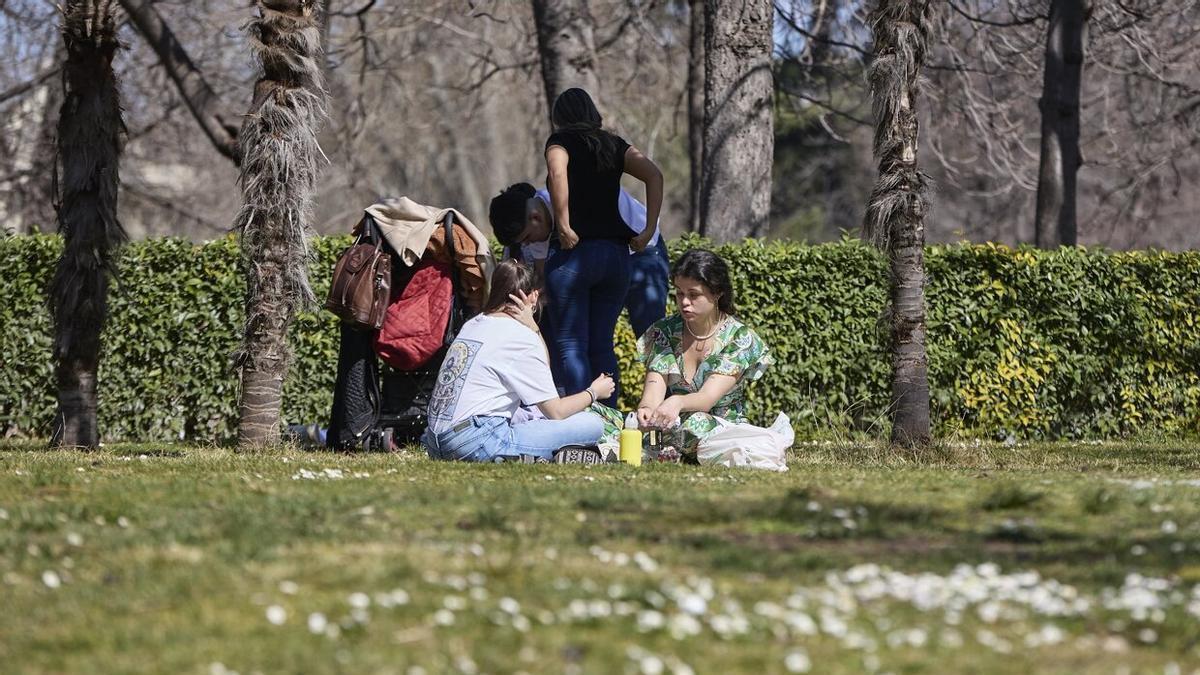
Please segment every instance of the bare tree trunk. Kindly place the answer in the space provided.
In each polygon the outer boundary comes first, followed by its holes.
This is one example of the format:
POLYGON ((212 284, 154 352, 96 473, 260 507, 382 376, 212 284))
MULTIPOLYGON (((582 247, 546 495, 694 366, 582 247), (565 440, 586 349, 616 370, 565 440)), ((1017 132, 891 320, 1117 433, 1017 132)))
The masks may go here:
MULTIPOLYGON (((457 196, 452 199, 447 199, 446 203, 456 202, 460 193, 469 207, 464 210, 475 218, 488 212, 488 204, 484 194, 479 187, 471 157, 464 145, 467 141, 452 128, 446 127, 444 131, 443 139, 453 157, 457 179, 451 193, 457 196)), ((432 94, 442 112, 442 119, 447 121, 453 118, 455 107, 446 92, 446 82, 442 60, 448 52, 433 51, 427 55, 431 70, 432 94)))
POLYGON ((536 27, 538 48, 549 116, 554 101, 558 94, 571 87, 579 87, 587 90, 593 99, 599 99, 599 82, 595 68, 594 21, 589 9, 587 0, 531 0, 536 27))
POLYGON ((157 55, 160 63, 175 84, 183 100, 206 135, 220 153, 237 164, 240 159, 238 144, 238 120, 225 109, 218 96, 192 61, 182 45, 158 12, 150 0, 120 0, 135 27, 157 55))
POLYGON ((1041 115, 1041 147, 1035 223, 1036 245, 1040 248, 1054 248, 1060 245, 1073 245, 1077 243, 1076 198, 1076 178, 1082 159, 1079 146, 1080 124, 1080 92, 1084 53, 1084 33, 1087 20, 1083 0, 1052 0, 1045 52, 1043 92, 1039 104, 1041 115))
POLYGON ((918 82, 925 60, 929 19, 929 0, 880 0, 868 19, 874 42, 874 55, 868 74, 876 126, 873 149, 879 165, 879 177, 871 197, 864 224, 868 236, 888 254, 890 266, 890 326, 891 332, 893 443, 908 447, 927 445, 930 439, 929 391, 925 345, 924 274, 923 264, 925 197, 926 179, 917 166, 918 134, 917 100, 918 82))
POLYGON ((832 30, 837 20, 838 4, 837 0, 813 0, 813 18, 808 59, 816 77, 825 77, 831 51, 832 30))
POLYGON ((700 204, 700 232, 720 242, 766 235, 769 229, 773 152, 773 75, 771 70, 773 7, 771 0, 705 0, 705 73, 703 159, 700 204))
POLYGON ((278 443, 282 387, 290 355, 285 335, 296 311, 314 301, 307 277, 309 220, 321 153, 316 136, 325 113, 325 94, 320 65, 320 30, 312 0, 257 0, 257 15, 249 24, 252 45, 262 66, 254 91, 253 103, 240 131, 243 154, 240 179, 244 202, 233 224, 241 233, 242 256, 247 277, 245 333, 235 363, 240 373, 239 445, 260 446, 278 443))
POLYGON ((68 0, 63 8, 63 35, 65 46, 64 97, 58 125, 58 150, 62 163, 61 202, 58 206, 58 226, 65 244, 50 287, 50 303, 55 325, 54 356, 59 409, 52 438, 52 445, 94 448, 100 443, 97 419, 97 375, 101 349, 101 332, 107 316, 108 278, 113 272, 114 252, 127 238, 117 219, 119 161, 125 132, 112 60, 119 46, 109 0, 68 0))
POLYGON ((705 27, 704 23, 705 9, 703 0, 689 0, 689 51, 687 101, 688 107, 688 132, 690 171, 689 175, 690 187, 690 196, 688 222, 688 231, 697 232, 701 231, 700 204, 703 158, 704 120, 705 52, 705 27))
POLYGON ((48 231, 51 223, 56 221, 55 207, 58 197, 54 180, 62 154, 57 151, 57 128, 64 99, 64 92, 61 83, 62 64, 66 61, 67 55, 64 45, 59 45, 54 54, 59 80, 49 83, 44 90, 44 99, 40 104, 42 115, 34 147, 33 172, 28 181, 28 190, 20 197, 30 201, 25 205, 23 217, 28 219, 28 233, 48 231))
POLYGON ((322 8, 320 17, 321 25, 321 42, 323 53, 327 57, 330 51, 329 46, 330 27, 331 25, 330 15, 332 11, 332 0, 322 0, 322 8))

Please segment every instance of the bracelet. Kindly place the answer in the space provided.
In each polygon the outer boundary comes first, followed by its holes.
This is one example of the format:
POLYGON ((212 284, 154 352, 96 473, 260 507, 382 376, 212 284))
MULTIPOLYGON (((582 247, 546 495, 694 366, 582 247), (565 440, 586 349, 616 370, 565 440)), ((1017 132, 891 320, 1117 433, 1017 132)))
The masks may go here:
POLYGON ((590 386, 585 389, 586 394, 587 392, 591 398, 591 402, 589 405, 595 404, 597 400, 597 396, 590 386))

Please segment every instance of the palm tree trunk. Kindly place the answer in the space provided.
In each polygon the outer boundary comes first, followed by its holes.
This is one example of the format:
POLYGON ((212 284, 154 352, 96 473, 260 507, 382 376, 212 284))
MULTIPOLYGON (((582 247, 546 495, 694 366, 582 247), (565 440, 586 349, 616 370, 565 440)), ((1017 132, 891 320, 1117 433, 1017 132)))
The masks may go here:
POLYGON ((1041 115, 1041 147, 1035 223, 1035 241, 1039 248, 1054 248, 1061 245, 1075 245, 1077 241, 1076 198, 1076 176, 1082 161, 1079 145, 1080 125, 1080 93, 1084 52, 1084 35, 1086 23, 1086 11, 1082 0, 1052 0, 1045 54, 1043 92, 1039 104, 1041 115))
POLYGON ((774 7, 772 0, 707 0, 705 10, 705 72, 703 162, 700 195, 700 220, 702 233, 718 241, 732 241, 747 237, 765 236, 769 228, 774 141, 773 130, 773 76, 771 66, 774 7))
POLYGON ((55 331, 53 350, 59 409, 52 437, 52 445, 94 448, 98 446, 97 401, 97 377, 101 348, 101 333, 107 314, 108 278, 113 272, 113 253, 127 238, 117 218, 119 162, 125 132, 112 62, 119 45, 109 0, 69 0, 63 7, 62 29, 66 58, 63 73, 65 93, 58 123, 58 151, 62 166, 61 201, 57 206, 59 230, 65 243, 49 291, 55 331))
POLYGON ((573 87, 579 87, 587 90, 594 100, 599 100, 599 80, 596 73, 594 34, 594 20, 590 12, 587 0, 531 0, 536 28, 539 55, 549 117, 555 98, 564 90, 573 87))
POLYGON ((929 17, 929 0, 880 0, 869 18, 875 48, 869 74, 875 121, 874 153, 878 161, 879 176, 868 207, 865 228, 869 237, 888 254, 890 265, 890 317, 892 377, 892 443, 908 447, 927 445, 930 439, 929 391, 925 340, 924 282, 923 255, 924 239, 923 218, 928 206, 924 196, 926 178, 917 167, 918 131, 917 105, 918 82, 925 58, 929 17))
POLYGON ((238 136, 243 150, 240 180, 244 202, 233 223, 241 235, 242 256, 247 279, 245 332, 235 362, 240 374, 239 445, 260 446, 278 443, 282 387, 290 356, 285 334, 296 312, 314 301, 307 277, 309 220, 320 152, 316 136, 325 112, 325 94, 320 61, 320 29, 313 0, 257 0, 257 14, 248 27, 252 45, 262 66, 254 91, 254 99, 238 136))
POLYGON ((689 53, 687 91, 689 156, 690 164, 690 195, 688 225, 689 231, 697 232, 701 231, 700 218, 700 201, 703 161, 705 57, 704 45, 705 41, 705 30, 704 23, 705 9, 703 0, 689 0, 689 53))

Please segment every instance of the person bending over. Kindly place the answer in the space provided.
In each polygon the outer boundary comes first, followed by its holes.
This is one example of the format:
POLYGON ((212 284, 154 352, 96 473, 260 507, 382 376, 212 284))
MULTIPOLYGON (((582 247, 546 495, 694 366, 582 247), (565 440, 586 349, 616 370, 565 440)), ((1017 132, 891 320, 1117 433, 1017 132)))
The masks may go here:
MULTIPOLYGON (((489 203, 489 220, 497 239, 506 249, 506 255, 523 261, 542 273, 555 231, 549 191, 521 181, 506 188, 489 203)), ((669 260, 664 238, 659 231, 652 237, 647 247, 639 252, 631 252, 629 285, 624 302, 635 337, 640 337, 652 324, 665 316, 669 277, 669 260)), ((618 196, 618 213, 633 232, 639 234, 645 230, 647 222, 647 207, 621 187, 618 196)), ((549 342, 549 321, 541 321, 542 330, 549 342)))
POLYGON ((586 445, 596 443, 604 431, 601 417, 585 410, 597 400, 611 396, 615 384, 609 375, 598 376, 582 391, 560 398, 553 383, 546 348, 532 316, 538 297, 537 276, 532 269, 513 259, 500 262, 493 275, 491 293, 482 312, 466 323, 446 353, 428 408, 429 425, 420 439, 432 459, 486 462, 525 454, 549 460, 559 447, 575 444, 586 445), (513 425, 512 416, 522 404, 536 406, 546 418, 513 425))

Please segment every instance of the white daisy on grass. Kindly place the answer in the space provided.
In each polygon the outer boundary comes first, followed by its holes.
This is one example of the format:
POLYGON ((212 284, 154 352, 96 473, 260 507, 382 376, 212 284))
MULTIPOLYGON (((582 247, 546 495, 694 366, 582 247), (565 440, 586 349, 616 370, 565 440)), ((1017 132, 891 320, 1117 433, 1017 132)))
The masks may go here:
POLYGON ((810 671, 812 667, 812 663, 807 653, 803 650, 796 649, 787 654, 784 660, 784 667, 790 673, 806 673, 810 671))
POLYGON ((647 573, 653 573, 659 569, 658 563, 646 553, 641 551, 636 551, 633 556, 633 560, 639 569, 647 573))
POLYGON ((640 632, 647 632, 660 629, 665 625, 665 618, 663 614, 655 610, 645 610, 638 613, 636 622, 637 628, 640 632))
POLYGON ((677 603, 681 611, 690 614, 698 616, 703 615, 707 612, 707 601, 698 594, 690 593, 686 593, 677 598, 677 603))
POLYGON ((266 617, 269 622, 274 625, 281 625, 287 621, 287 612, 282 606, 276 605, 270 605, 265 612, 266 617))
POLYGON ((668 622, 668 631, 674 639, 679 640, 698 635, 702 629, 700 622, 694 617, 688 614, 676 614, 671 616, 668 622))
POLYGON ((320 634, 324 633, 328 625, 328 622, 324 614, 319 612, 315 612, 310 614, 307 620, 307 626, 309 631, 314 634, 320 634))

